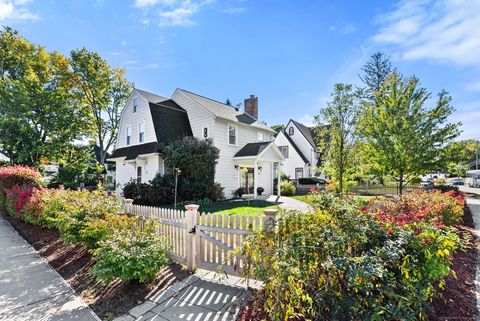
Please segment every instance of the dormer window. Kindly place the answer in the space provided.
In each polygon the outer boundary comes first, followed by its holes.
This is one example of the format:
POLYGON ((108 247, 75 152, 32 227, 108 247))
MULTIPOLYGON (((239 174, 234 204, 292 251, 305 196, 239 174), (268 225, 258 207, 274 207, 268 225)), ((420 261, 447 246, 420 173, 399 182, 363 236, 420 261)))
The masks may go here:
POLYGON ((139 133, 139 143, 143 143, 145 140, 145 122, 140 122, 138 126, 139 128, 138 127, 139 133))
POLYGON ((294 135, 294 128, 292 127, 290 127, 288 132, 290 136, 294 135))
POLYGON ((126 129, 126 145, 131 145, 132 141, 132 127, 130 126, 129 125, 126 129))
POLYGON ((134 114, 137 110, 137 99, 135 96, 133 99, 133 112, 134 114))

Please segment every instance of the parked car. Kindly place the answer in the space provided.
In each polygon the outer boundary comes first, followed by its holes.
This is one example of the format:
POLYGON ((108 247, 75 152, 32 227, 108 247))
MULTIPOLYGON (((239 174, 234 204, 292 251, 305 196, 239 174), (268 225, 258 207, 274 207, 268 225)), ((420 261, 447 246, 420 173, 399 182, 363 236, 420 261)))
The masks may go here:
POLYGON ((319 190, 325 189, 326 181, 323 179, 313 177, 311 178, 301 178, 297 179, 297 193, 300 194, 305 194, 309 192, 311 188, 321 189, 319 190))
POLYGON ((461 178, 454 178, 451 180, 451 184, 454 185, 458 186, 459 185, 464 185, 464 180, 461 178))
POLYGON ((426 180, 428 181, 422 181, 421 180, 420 185, 423 190, 433 190, 434 186, 434 183, 431 181, 430 181, 426 180))

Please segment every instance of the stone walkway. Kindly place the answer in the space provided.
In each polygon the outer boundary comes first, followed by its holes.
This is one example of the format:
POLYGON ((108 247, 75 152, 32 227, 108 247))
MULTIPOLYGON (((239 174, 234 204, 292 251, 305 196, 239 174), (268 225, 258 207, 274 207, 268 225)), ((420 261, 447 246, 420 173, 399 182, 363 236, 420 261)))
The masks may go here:
POLYGON ((0 246, 2 253, 0 257, 0 320, 17 321, 58 321, 56 320, 96 321, 100 320, 74 292, 58 273, 51 268, 39 255, 13 228, 8 222, 0 217, 0 246))
MULTIPOLYGON (((244 279, 238 277, 221 275, 214 272, 199 269, 196 273, 183 280, 176 283, 167 289, 156 294, 146 302, 132 309, 128 314, 115 319, 115 321, 171 321, 180 320, 203 321, 234 321, 238 316, 243 306, 247 301, 249 294, 244 279)), ((258 288, 260 284, 256 282, 252 282, 249 286, 254 288, 258 288)))
POLYGON ((296 199, 284 196, 279 197, 275 195, 271 195, 264 199, 270 202, 280 203, 278 205, 281 209, 288 210, 293 210, 300 211, 304 213, 311 212, 312 210, 311 206, 304 202, 296 199))

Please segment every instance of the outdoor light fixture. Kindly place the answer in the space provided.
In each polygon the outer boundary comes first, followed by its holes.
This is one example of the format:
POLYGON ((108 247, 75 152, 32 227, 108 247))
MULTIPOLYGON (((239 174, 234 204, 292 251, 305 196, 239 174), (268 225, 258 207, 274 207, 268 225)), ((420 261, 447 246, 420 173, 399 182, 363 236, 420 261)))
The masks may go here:
POLYGON ((234 165, 234 168, 237 169, 239 168, 239 165, 234 165))

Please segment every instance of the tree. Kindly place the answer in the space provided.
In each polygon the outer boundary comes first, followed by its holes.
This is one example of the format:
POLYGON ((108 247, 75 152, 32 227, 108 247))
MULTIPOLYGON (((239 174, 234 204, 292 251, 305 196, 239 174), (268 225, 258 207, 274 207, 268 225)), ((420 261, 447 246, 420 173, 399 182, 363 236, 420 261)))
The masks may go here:
POLYGON ((390 57, 381 52, 377 52, 372 55, 370 59, 361 69, 363 71, 363 75, 359 75, 361 81, 365 84, 366 88, 362 88, 363 96, 371 100, 375 99, 374 98, 374 93, 380 90, 381 86, 385 80, 388 76, 397 71, 392 65, 390 61, 390 57))
POLYGON ((457 141, 448 144, 443 151, 443 157, 445 161, 445 168, 450 176, 465 176, 466 170, 470 169, 471 164, 475 162, 476 156, 476 140, 472 139, 467 140, 457 141))
POLYGON ((404 186, 412 179, 433 170, 440 168, 442 161, 441 152, 444 147, 460 134, 459 129, 460 123, 447 123, 448 118, 454 110, 450 104, 451 98, 445 90, 440 92, 435 106, 431 108, 425 106, 431 95, 425 88, 419 88, 419 82, 417 78, 413 77, 406 79, 396 72, 386 78, 379 91, 374 93, 375 102, 366 103, 361 122, 361 130, 366 143, 370 161, 387 173, 393 176, 399 184, 399 191, 402 195, 404 186))
POLYGON ((279 125, 272 125, 271 128, 272 129, 278 133, 286 128, 285 127, 285 126, 281 124, 277 124, 279 125))
POLYGON ((78 102, 74 94, 75 83, 68 59, 57 52, 47 52, 45 48, 31 43, 20 36, 18 32, 6 27, 0 34, 0 151, 10 158, 11 162, 38 166, 41 160, 53 161, 59 158, 74 140, 81 139, 87 131, 87 119, 86 114, 78 102))
POLYGON ((85 107, 90 112, 90 116, 93 121, 93 126, 92 130, 95 141, 100 148, 100 164, 104 165, 107 152, 115 144, 118 131, 121 113, 121 108, 126 102, 134 86, 125 79, 125 71, 122 69, 110 67, 107 61, 103 60, 99 54, 95 52, 91 52, 84 48, 71 51, 71 63, 79 86, 78 95, 85 107))
POLYGON ((323 153, 325 171, 338 183, 338 190, 341 194, 345 189, 348 176, 355 167, 357 156, 356 148, 358 139, 356 128, 359 115, 359 101, 357 96, 353 90, 352 85, 346 84, 336 84, 332 96, 332 101, 328 102, 326 107, 322 108, 319 115, 315 116, 316 129, 321 137, 328 137, 328 139, 321 139, 324 143, 319 145, 319 150, 323 153))

